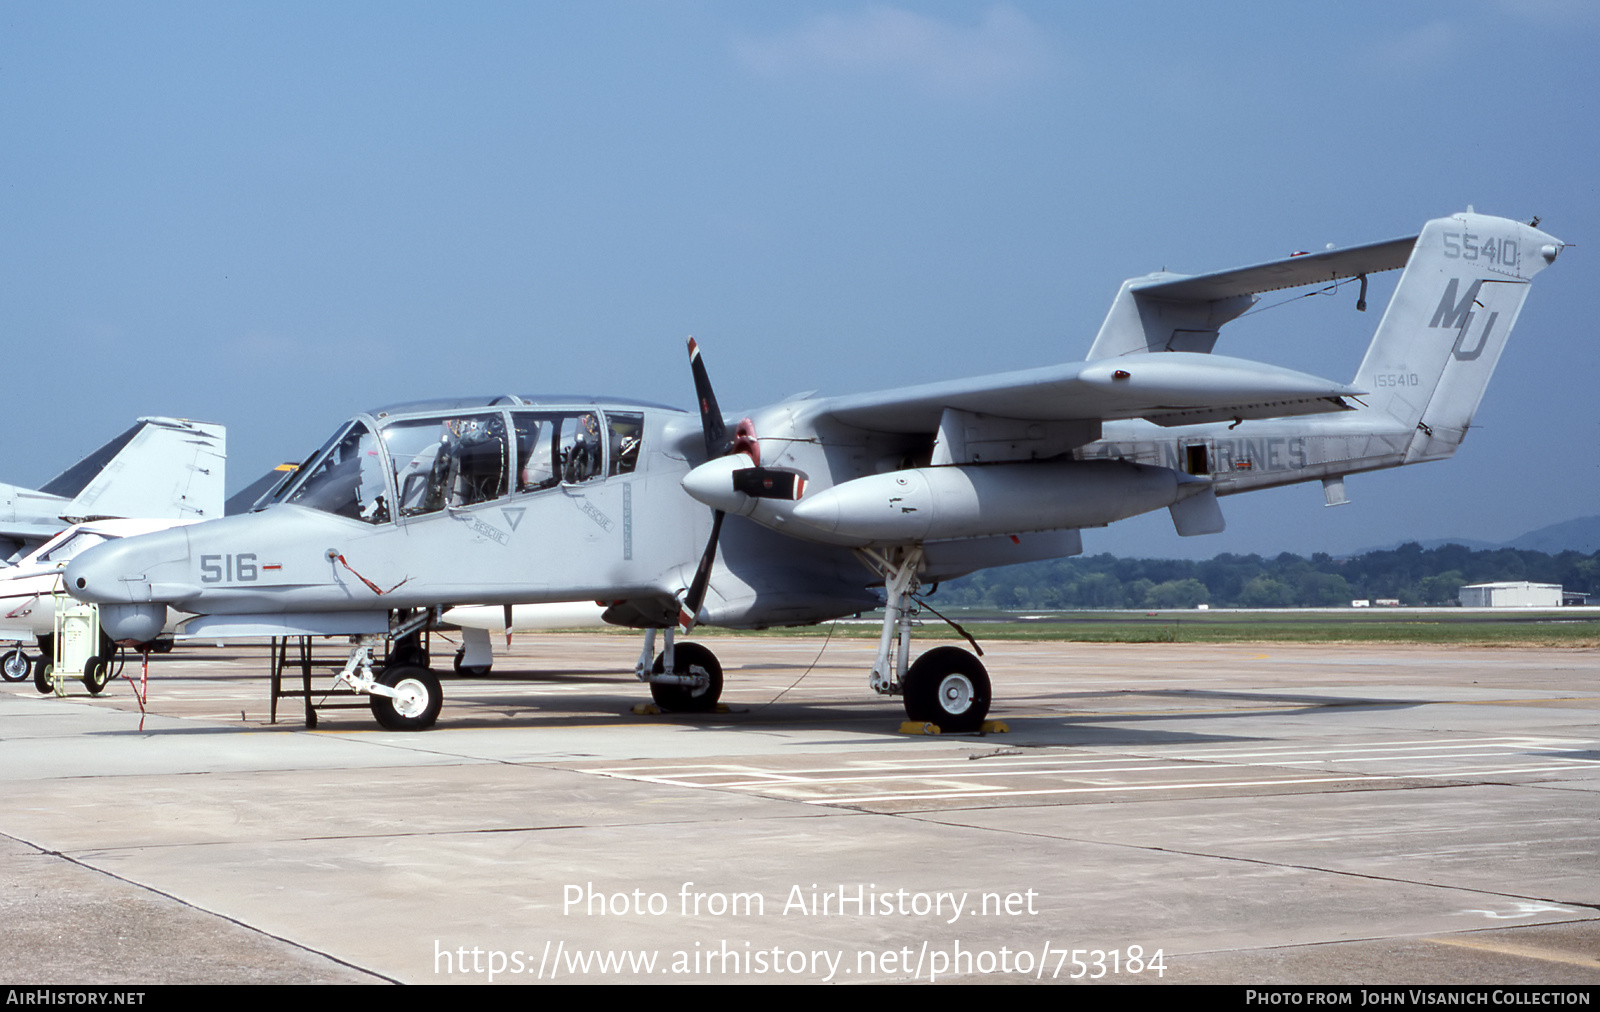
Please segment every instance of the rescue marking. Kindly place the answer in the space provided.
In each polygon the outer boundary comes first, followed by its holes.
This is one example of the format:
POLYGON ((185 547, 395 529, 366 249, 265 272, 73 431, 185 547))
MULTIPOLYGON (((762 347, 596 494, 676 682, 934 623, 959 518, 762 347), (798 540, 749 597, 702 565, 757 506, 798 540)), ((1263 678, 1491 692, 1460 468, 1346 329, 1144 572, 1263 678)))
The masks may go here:
POLYGON ((604 530, 610 532, 615 525, 613 521, 587 499, 576 500, 579 509, 604 530))

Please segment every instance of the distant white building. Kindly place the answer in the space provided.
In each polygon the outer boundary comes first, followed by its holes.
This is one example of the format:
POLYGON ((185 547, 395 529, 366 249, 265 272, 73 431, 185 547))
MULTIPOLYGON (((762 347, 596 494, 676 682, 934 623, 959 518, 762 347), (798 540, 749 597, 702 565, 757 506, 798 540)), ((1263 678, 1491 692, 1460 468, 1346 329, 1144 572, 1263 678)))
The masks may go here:
POLYGON ((1500 582, 1464 586, 1460 588, 1459 597, 1460 604, 1464 607, 1559 607, 1563 604, 1562 585, 1522 582, 1500 582))

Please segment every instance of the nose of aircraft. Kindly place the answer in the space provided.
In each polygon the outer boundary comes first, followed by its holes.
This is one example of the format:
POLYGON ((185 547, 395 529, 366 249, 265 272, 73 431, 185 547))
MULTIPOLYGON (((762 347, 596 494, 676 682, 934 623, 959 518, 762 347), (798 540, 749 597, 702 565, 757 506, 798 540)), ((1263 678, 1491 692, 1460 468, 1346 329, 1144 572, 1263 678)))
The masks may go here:
POLYGON ((188 558, 187 532, 177 529, 104 543, 88 550, 70 561, 63 573, 66 590, 79 600, 99 605, 101 629, 117 643, 145 643, 157 638, 165 624, 168 603, 191 596, 199 590, 170 580, 160 581, 160 570, 172 563, 186 565, 188 558))
POLYGON ((175 529, 105 543, 87 550, 70 561, 64 572, 66 590, 79 600, 100 605, 180 600, 189 588, 174 581, 161 572, 173 564, 185 565, 188 560, 188 539, 185 530, 175 529))

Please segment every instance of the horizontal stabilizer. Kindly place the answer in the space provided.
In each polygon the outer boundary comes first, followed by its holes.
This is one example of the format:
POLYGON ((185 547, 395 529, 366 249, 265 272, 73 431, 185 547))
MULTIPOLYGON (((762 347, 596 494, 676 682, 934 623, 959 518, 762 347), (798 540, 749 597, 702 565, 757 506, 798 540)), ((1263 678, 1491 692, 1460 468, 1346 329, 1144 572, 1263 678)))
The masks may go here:
POLYGON ((1313 284, 1320 284, 1404 267, 1418 239, 1414 236, 1337 249, 1203 275, 1188 276, 1160 273, 1124 281, 1088 355, 1089 360, 1158 352, 1211 353, 1222 326, 1252 309, 1259 293, 1313 284))
POLYGON ((1142 295, 1158 298, 1191 301, 1210 301, 1241 295, 1251 295, 1306 285, 1325 283, 1404 267, 1418 237, 1414 235, 1369 244, 1295 256, 1281 260, 1219 272, 1145 284, 1135 283, 1136 290, 1142 295))

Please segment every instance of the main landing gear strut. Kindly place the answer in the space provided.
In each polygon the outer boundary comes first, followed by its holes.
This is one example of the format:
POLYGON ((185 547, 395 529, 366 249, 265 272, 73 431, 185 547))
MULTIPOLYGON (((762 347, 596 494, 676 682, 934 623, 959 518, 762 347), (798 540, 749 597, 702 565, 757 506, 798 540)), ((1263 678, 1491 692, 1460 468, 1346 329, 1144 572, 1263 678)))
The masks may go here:
MULTIPOLYGON (((910 663, 910 643, 913 620, 923 607, 916 598, 924 556, 921 545, 880 550, 860 549, 862 561, 884 578, 887 594, 881 639, 870 679, 870 688, 883 695, 901 695, 909 720, 936 725, 942 731, 956 733, 980 731, 990 708, 991 688, 986 669, 976 654, 953 646, 936 647, 910 663)), ((698 643, 675 644, 675 627, 646 628, 643 646, 634 670, 637 678, 650 684, 654 702, 663 709, 682 712, 708 712, 717 705, 723 682, 721 667, 710 650, 698 643), (664 639, 663 651, 656 653, 657 633, 664 639)))
POLYGON ((868 548, 858 550, 864 561, 884 578, 887 595, 879 647, 870 678, 870 688, 883 695, 902 695, 909 720, 930 723, 947 732, 971 732, 981 729, 991 701, 991 686, 985 667, 974 653, 948 645, 928 651, 908 666, 912 620, 921 611, 915 596, 920 584, 919 573, 925 557, 921 545, 892 548, 882 552, 868 548))
POLYGON ((439 680, 428 668, 413 664, 390 665, 375 671, 372 662, 373 647, 382 636, 354 636, 349 658, 344 668, 335 678, 335 684, 342 682, 357 692, 369 695, 372 714, 379 724, 390 730, 423 730, 435 722, 442 707, 443 698, 439 680))
POLYGON ((413 658, 398 654, 401 663, 391 663, 375 673, 373 665, 373 647, 386 639, 399 640, 425 627, 437 617, 428 609, 415 613, 392 625, 389 634, 353 636, 350 654, 344 668, 335 678, 335 686, 342 682, 358 692, 369 695, 372 714, 379 724, 390 730, 422 730, 434 724, 442 707, 443 697, 439 680, 425 664, 412 663, 413 658))

